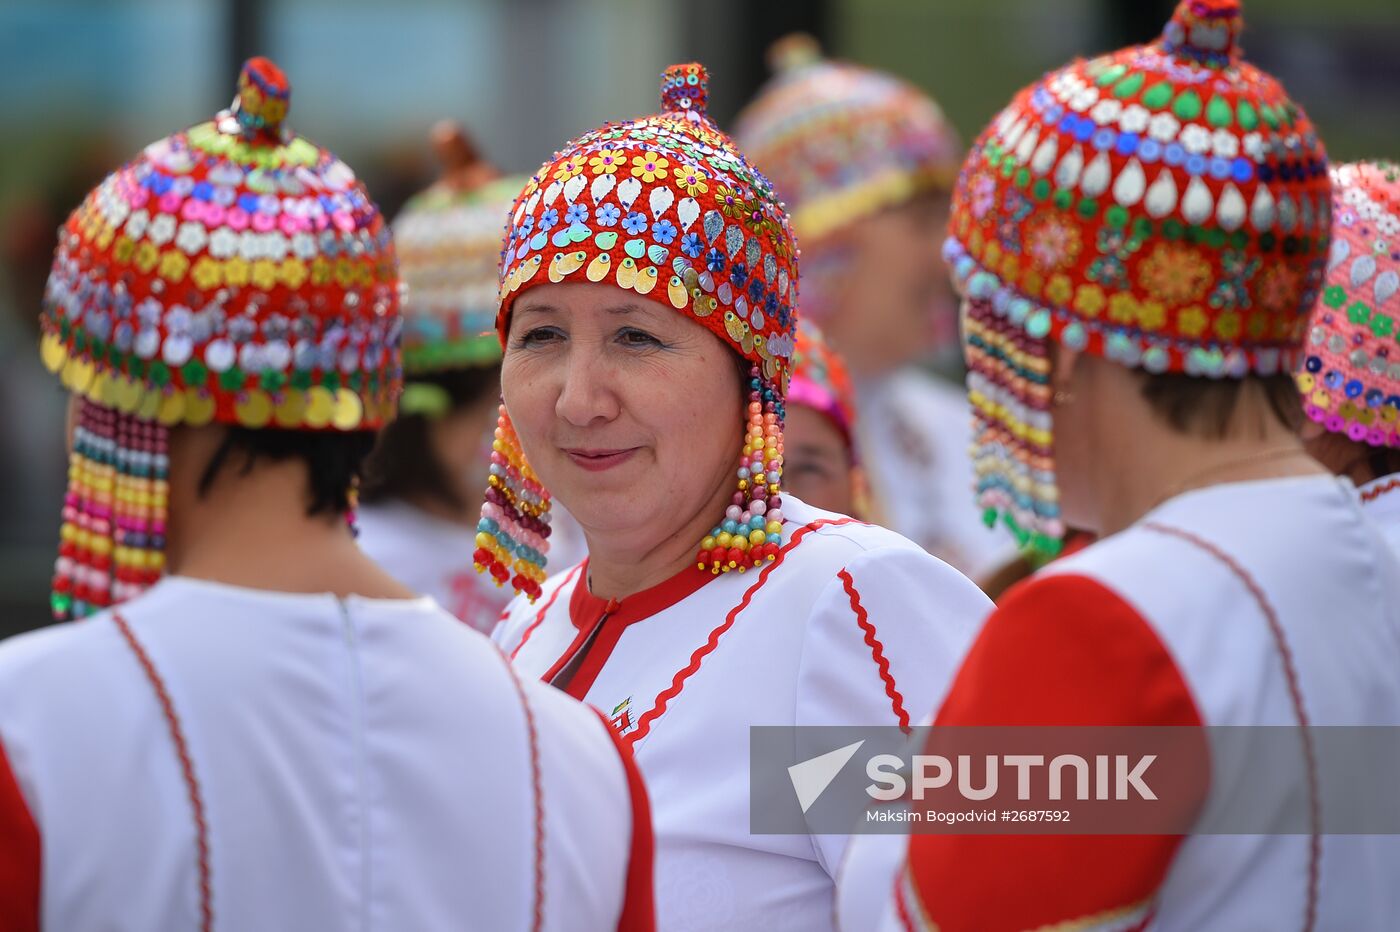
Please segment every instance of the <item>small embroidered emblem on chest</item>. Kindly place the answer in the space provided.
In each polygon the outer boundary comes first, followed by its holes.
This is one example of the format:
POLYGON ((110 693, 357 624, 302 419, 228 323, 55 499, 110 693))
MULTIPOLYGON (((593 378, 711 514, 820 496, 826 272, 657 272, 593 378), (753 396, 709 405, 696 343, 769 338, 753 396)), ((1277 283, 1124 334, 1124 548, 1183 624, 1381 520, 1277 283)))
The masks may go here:
POLYGON ((636 727, 636 722, 632 719, 630 707, 631 697, 629 696, 617 705, 610 714, 610 723, 618 734, 624 734, 636 727))

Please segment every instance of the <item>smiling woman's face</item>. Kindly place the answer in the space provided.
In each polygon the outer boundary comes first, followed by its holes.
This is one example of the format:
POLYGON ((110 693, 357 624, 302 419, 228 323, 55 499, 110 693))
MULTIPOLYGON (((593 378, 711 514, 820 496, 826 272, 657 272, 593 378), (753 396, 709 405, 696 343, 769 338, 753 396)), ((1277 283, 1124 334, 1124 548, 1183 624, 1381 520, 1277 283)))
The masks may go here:
POLYGON ((630 546, 646 550, 679 531, 703 511, 718 519, 729 501, 743 437, 743 405, 735 352, 707 329, 667 306, 607 284, 564 283, 535 286, 515 300, 502 369, 502 395, 526 456, 542 482, 591 535, 628 534, 630 546))

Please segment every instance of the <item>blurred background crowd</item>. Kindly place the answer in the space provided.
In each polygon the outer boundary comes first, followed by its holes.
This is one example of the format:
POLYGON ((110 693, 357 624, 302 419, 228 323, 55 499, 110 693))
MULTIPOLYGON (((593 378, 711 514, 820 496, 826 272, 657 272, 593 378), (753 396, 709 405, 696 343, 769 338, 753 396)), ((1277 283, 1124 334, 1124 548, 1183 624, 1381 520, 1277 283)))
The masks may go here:
MULTIPOLYGON (((1072 56, 1152 39, 1171 12, 1171 0, 806 0, 790 3, 741 0, 260 0, 0 0, 0 385, 0 637, 44 624, 65 476, 62 388, 41 367, 36 349, 37 319, 58 226, 83 195, 111 169, 172 128, 202 121, 228 95, 229 77, 249 55, 268 54, 285 68, 297 94, 291 124, 352 163, 388 217, 437 175, 427 140, 428 127, 443 116, 462 120, 490 159, 506 172, 532 172, 557 142, 620 114, 643 114, 655 108, 652 76, 672 61, 700 60, 711 69, 710 112, 724 128, 769 75, 764 52, 775 39, 797 29, 813 34, 829 54, 889 70, 933 94, 966 140, 1021 86, 1072 56)), ((1279 77, 1317 123, 1335 161, 1400 154, 1400 105, 1385 93, 1400 84, 1400 2, 1388 0, 1249 0, 1245 45, 1254 64, 1279 77)), ((931 359, 928 364, 957 379, 957 360, 931 359)))

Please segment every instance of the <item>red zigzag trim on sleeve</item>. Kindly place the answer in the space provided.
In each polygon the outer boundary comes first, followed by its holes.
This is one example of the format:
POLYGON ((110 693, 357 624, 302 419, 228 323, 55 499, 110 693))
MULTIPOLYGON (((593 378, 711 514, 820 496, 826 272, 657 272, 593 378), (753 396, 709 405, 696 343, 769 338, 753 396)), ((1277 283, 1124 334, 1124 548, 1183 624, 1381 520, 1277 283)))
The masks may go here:
POLYGON ((212 889, 207 820, 200 787, 181 723, 165 684, 146 651, 137 639, 125 619, 118 613, 113 613, 113 620, 120 633, 132 651, 152 686, 162 710, 177 754, 192 810, 196 833, 198 882, 202 932, 209 932, 212 928, 212 889))
POLYGON ((522 682, 509 661, 501 654, 507 673, 515 688, 526 724, 534 812, 534 862, 533 881, 535 890, 532 923, 533 932, 543 929, 545 889, 544 874, 545 852, 545 831, 542 777, 538 745, 538 733, 533 711, 531 707, 522 682))
POLYGON ((844 567, 838 574, 858 624, 864 633, 864 641, 871 648, 872 657, 878 668, 880 677, 884 684, 886 694, 890 699, 900 728, 907 735, 910 731, 910 717, 906 709, 902 695, 898 689, 885 654, 883 644, 878 638, 875 626, 869 621, 868 614, 861 601, 853 579, 844 567))

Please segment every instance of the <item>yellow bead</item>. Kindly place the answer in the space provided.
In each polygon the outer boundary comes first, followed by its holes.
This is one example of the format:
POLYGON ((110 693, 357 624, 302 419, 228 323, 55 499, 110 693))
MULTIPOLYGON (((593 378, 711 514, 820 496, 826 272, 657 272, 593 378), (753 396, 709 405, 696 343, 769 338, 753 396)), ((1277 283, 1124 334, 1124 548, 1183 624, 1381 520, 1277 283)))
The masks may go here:
POLYGON ((701 543, 701 549, 706 550, 712 550, 716 545, 716 538, 713 536, 706 536, 701 543))
POLYGON ((761 545, 766 539, 766 532, 762 529, 754 529, 749 533, 748 540, 753 546, 761 545))
POLYGON ((776 521, 769 521, 767 524, 765 529, 767 534, 780 534, 782 526, 780 522, 776 521))
POLYGON ((495 540, 489 533, 483 531, 476 534, 475 541, 478 547, 489 549, 493 549, 496 543, 495 540))
POLYGON ((732 535, 727 532, 721 532, 716 538, 716 543, 721 547, 729 547, 732 541, 732 535))

